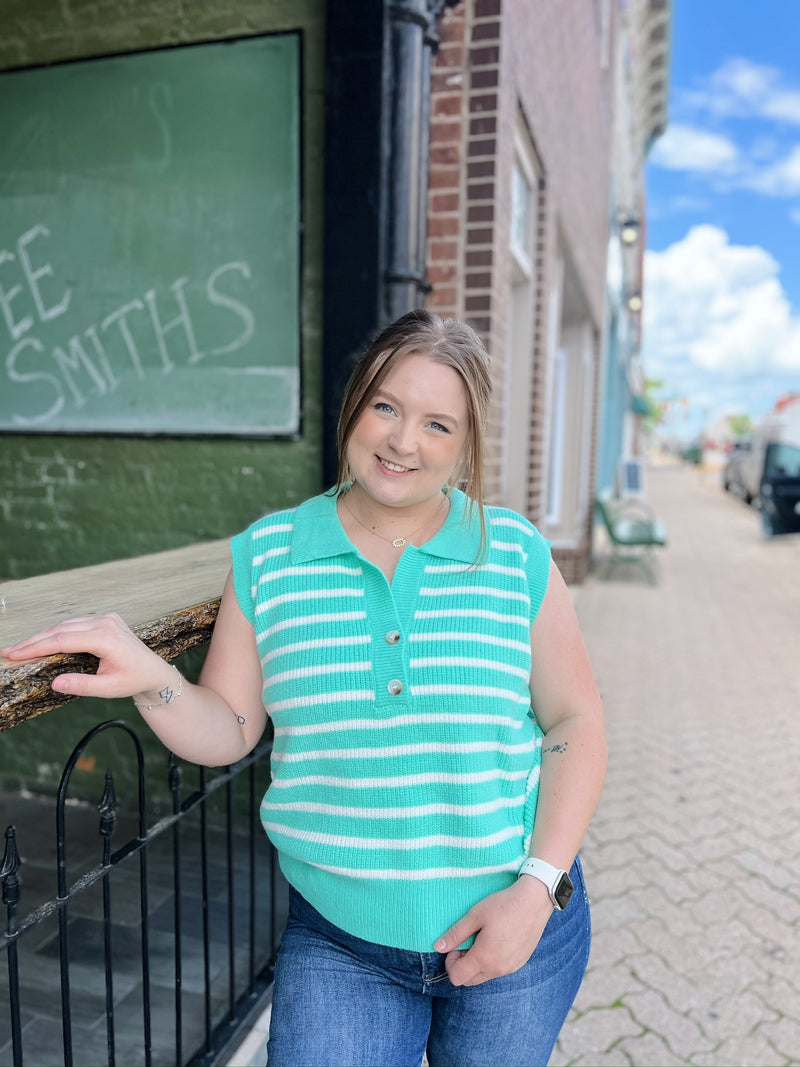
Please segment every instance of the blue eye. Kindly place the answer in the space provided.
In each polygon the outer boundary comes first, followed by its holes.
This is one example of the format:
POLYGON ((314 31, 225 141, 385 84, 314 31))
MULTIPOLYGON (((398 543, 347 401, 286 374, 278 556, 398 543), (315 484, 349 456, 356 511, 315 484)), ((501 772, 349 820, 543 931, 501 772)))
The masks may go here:
POLYGON ((429 425, 436 430, 445 433, 449 434, 450 430, 445 426, 437 422, 431 422, 429 425))
POLYGON ((376 402, 374 405, 374 409, 377 411, 381 411, 391 413, 395 412, 391 405, 385 402, 376 402))

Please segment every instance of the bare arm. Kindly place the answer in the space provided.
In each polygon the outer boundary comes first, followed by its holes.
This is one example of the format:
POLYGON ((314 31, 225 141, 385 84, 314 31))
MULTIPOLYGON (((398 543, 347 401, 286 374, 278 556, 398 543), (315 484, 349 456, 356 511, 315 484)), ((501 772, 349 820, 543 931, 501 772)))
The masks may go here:
MULTIPOLYGON (((536 715, 545 733, 536 817, 529 854, 569 871, 599 800, 606 769, 606 747, 601 703, 569 592, 553 563, 546 598, 531 629, 532 663, 531 695, 536 715)), ((437 951, 448 953, 446 965, 452 984, 474 985, 517 970, 527 962, 539 941, 553 908, 546 887, 534 877, 521 877, 514 885, 479 902, 435 944, 437 951), (476 933, 474 945, 467 951, 457 951, 457 946, 476 933)))
POLYGON ((263 706, 261 669, 252 626, 239 608, 230 576, 226 584, 207 657, 198 686, 183 680, 178 698, 176 672, 137 638, 117 614, 69 619, 2 651, 8 659, 29 660, 60 653, 90 653, 100 660, 96 675, 68 674, 58 675, 51 684, 56 691, 73 695, 112 698, 134 696, 144 719, 164 744, 179 757, 210 767, 236 762, 254 748, 263 733, 267 717, 263 706), (164 694, 169 688, 173 693, 166 703, 164 694))
POLYGON ((545 733, 536 820, 529 853, 568 871, 577 854, 598 802, 605 777, 607 756, 602 706, 589 659, 567 587, 554 564, 545 603, 532 628, 532 700, 536 715, 545 733))

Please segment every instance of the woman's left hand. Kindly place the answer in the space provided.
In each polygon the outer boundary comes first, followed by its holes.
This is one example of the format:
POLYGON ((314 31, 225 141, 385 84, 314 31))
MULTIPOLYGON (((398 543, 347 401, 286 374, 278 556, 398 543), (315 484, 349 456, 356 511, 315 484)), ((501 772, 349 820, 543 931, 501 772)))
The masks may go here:
POLYGON ((527 963, 538 944, 553 908, 547 888, 539 880, 525 875, 508 888, 483 899, 450 928, 433 946, 438 952, 447 953, 445 964, 451 984, 458 986, 473 986, 517 971, 527 963), (460 950, 456 947, 475 934, 474 944, 468 950, 460 950))

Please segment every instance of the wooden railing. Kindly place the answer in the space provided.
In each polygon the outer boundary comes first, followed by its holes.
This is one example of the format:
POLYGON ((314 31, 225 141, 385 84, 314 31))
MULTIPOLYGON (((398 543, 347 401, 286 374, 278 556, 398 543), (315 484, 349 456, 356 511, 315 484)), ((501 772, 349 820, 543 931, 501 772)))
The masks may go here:
MULTIPOLYGON (((85 987, 87 973, 105 992, 105 1010, 91 1037, 106 1046, 108 1065, 127 1042, 137 1049, 123 1062, 204 1065, 223 1063, 268 996, 275 956, 288 904, 274 849, 255 824, 259 800, 268 781, 271 740, 268 734, 245 760, 209 775, 195 767, 187 790, 180 761, 171 755, 167 772, 172 811, 151 818, 142 748, 134 728, 119 720, 97 724, 64 759, 65 766, 55 803, 56 862, 53 869, 54 897, 33 900, 25 881, 26 864, 43 864, 30 830, 7 825, 0 849, 0 1050, 10 1049, 6 1063, 30 1063, 31 1036, 24 1024, 27 1004, 42 1004, 42 988, 60 988, 60 1000, 48 994, 46 1023, 61 1029, 61 1040, 50 1040, 46 1057, 35 1060, 47 1067, 86 1061, 88 1038, 77 1022, 98 1006, 85 987), (72 771, 97 736, 110 730, 137 750, 138 806, 117 809, 114 773, 107 771, 102 799, 98 797, 99 829, 91 834, 91 805, 85 803, 78 842, 67 833, 66 805, 72 771), (141 1012, 120 1007, 129 987, 117 987, 118 948, 132 939, 138 944, 135 995, 141 1000, 141 1012), (72 885, 67 882, 67 856, 74 849, 89 860, 72 885), (41 946, 55 916, 58 954, 42 955, 41 946), (82 953, 83 981, 70 980, 74 948, 82 953), (86 902, 102 888, 102 911, 86 902), (158 957, 159 976, 152 974, 152 957, 158 957), (182 982, 183 973, 192 975, 191 989, 182 982), (95 931, 94 940, 84 934, 87 924, 95 931), (82 1012, 72 1018, 79 998, 82 1012), (103 947, 91 955, 87 945, 103 947)), ((223 540, 127 560, 0 584, 0 648, 68 617, 116 611, 148 645, 168 661, 209 642, 230 562, 229 541, 223 540)), ((76 699, 53 692, 49 682, 63 671, 93 672, 97 661, 89 655, 58 655, 24 664, 0 658, 0 731, 76 699)), ((125 966, 130 973, 134 956, 125 954, 125 966)))
MULTIPOLYGON (((0 584, 0 647, 4 647, 64 619, 75 616, 116 611, 148 645, 167 660, 208 642, 216 618, 221 592, 230 566, 229 541, 225 539, 150 555, 0 584)), ((94 672, 96 661, 91 656, 61 655, 23 664, 0 657, 0 731, 76 699, 53 692, 49 684, 56 675, 68 671, 94 672)))

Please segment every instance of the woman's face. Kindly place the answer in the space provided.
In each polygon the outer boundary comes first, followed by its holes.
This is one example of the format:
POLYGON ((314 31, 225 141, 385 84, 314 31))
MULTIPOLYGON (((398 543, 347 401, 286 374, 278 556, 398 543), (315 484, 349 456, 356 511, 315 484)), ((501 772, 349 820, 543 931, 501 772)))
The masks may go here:
POLYGON ((393 367, 358 419, 348 443, 347 457, 354 482, 376 502, 393 507, 412 507, 435 497, 460 463, 468 440, 469 422, 466 392, 459 374, 450 367, 434 361, 426 354, 409 354, 393 367))

